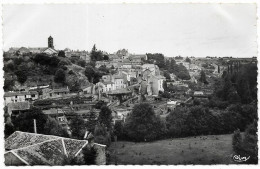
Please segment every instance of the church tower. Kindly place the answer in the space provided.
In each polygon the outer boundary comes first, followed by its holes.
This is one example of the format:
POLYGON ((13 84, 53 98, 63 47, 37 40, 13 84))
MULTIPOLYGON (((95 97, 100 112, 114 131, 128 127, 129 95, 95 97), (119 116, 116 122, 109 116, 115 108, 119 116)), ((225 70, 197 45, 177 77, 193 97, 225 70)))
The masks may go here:
POLYGON ((48 48, 50 48, 54 49, 53 42, 53 38, 50 36, 48 39, 48 48))

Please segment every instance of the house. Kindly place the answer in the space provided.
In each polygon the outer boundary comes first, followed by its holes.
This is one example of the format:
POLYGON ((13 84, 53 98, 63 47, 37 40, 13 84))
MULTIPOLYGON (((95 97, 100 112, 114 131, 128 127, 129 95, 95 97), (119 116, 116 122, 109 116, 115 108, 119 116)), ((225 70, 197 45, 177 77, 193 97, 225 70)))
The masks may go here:
POLYGON ((102 81, 98 83, 101 85, 99 85, 102 89, 101 88, 101 92, 106 92, 114 90, 119 89, 125 88, 127 85, 127 84, 123 75, 113 75, 109 74, 111 75, 103 75, 101 79, 102 79, 102 81))
POLYGON ((16 115, 17 115, 30 109, 30 103, 27 101, 23 102, 9 103, 7 105, 7 112, 10 116, 10 118, 13 114, 16 115))
POLYGON ((166 78, 164 76, 160 75, 156 76, 152 74, 151 74, 148 79, 148 84, 150 84, 151 85, 152 95, 157 95, 159 94, 159 90, 160 91, 164 92, 163 83, 164 80, 165 82, 166 78))
POLYGON ((106 165, 106 146, 101 144, 92 143, 86 140, 79 140, 61 137, 51 135, 47 135, 17 131, 16 131, 5 140, 5 149, 6 151, 4 155, 5 161, 5 166, 23 166, 46 165, 50 166, 65 165, 71 165, 67 163, 67 159, 83 159, 82 149, 87 146, 92 146, 97 150, 97 155, 95 160, 97 165, 106 165))
POLYGON ((193 96, 196 97, 204 96, 204 92, 202 91, 194 91, 194 92, 193 96))
POLYGON ((125 88, 127 86, 124 82, 124 77, 119 75, 113 75, 112 78, 112 82, 113 82, 115 87, 114 88, 114 89, 118 89, 125 88))
POLYGON ((115 90, 114 85, 114 83, 109 81, 105 82, 101 82, 103 83, 103 87, 102 92, 107 92, 108 91, 115 90))
POLYGON ((64 127, 68 127, 68 123, 67 118, 66 119, 65 113, 62 109, 58 108, 50 108, 52 109, 43 110, 41 111, 45 114, 51 117, 56 119, 60 125, 64 127))
POLYGON ((124 82, 129 84, 129 86, 132 78, 136 78, 137 77, 137 73, 136 72, 126 71, 122 71, 121 73, 124 79, 124 82))
POLYGON ((9 103, 23 102, 28 101, 32 101, 37 100, 39 96, 38 93, 39 92, 34 91, 31 91, 27 92, 5 92, 4 97, 4 102, 6 106, 9 103))
POLYGON ((69 96, 70 92, 71 91, 67 88, 69 87, 65 88, 61 88, 51 89, 48 88, 42 89, 43 99, 52 98, 57 98, 62 97, 69 96))
POLYGON ((22 47, 20 48, 15 52, 19 55, 21 55, 30 53, 30 50, 29 49, 25 47, 22 47))
POLYGON ((144 71, 148 69, 149 70, 150 70, 153 75, 159 75, 160 73, 159 67, 157 65, 153 64, 143 64, 142 67, 142 71, 144 71))
POLYGON ((142 62, 142 60, 147 60, 147 55, 145 54, 140 54, 138 55, 131 55, 127 58, 129 58, 129 60, 136 62, 142 62))
POLYGON ((175 110, 175 109, 177 105, 177 101, 168 100, 167 102, 167 106, 168 110, 175 110))
POLYGON ((92 89, 94 85, 95 84, 90 83, 90 84, 85 86, 81 86, 82 95, 83 94, 91 94, 93 89, 92 89))
POLYGON ((45 49, 41 52, 49 55, 54 55, 58 54, 58 51, 53 48, 47 48, 45 49))

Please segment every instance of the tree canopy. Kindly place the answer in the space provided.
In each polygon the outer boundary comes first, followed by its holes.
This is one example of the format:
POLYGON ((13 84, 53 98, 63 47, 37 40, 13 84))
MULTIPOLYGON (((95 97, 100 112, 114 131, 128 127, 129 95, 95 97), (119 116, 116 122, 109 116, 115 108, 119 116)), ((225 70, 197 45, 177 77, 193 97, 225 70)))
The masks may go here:
POLYGON ((151 141, 161 137, 165 132, 165 127, 160 118, 156 116, 154 111, 151 105, 146 103, 142 103, 134 106, 132 113, 126 118, 125 129, 127 135, 131 140, 138 141, 151 141))

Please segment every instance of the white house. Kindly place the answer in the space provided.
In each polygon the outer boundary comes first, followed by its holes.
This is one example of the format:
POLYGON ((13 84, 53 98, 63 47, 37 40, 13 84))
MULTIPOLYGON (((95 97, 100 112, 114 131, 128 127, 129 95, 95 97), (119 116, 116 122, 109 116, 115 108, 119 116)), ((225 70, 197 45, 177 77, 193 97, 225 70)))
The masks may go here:
POLYGON ((37 100, 39 96, 38 94, 39 93, 35 91, 32 91, 28 92, 6 92, 4 95, 4 102, 6 106, 9 103, 23 102, 28 101, 32 101, 37 100))
POLYGON ((152 93, 153 95, 157 95, 159 94, 159 90, 160 91, 164 92, 163 83, 163 81, 167 80, 166 79, 165 77, 160 75, 156 76, 151 74, 148 79, 148 83, 151 85, 152 93))

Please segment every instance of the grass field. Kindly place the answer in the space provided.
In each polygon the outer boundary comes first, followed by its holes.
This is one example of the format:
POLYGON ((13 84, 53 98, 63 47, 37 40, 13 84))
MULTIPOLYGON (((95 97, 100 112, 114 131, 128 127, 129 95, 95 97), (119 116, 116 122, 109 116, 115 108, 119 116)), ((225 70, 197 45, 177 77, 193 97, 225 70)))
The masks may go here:
POLYGON ((233 164, 231 156, 232 156, 232 134, 226 135, 219 135, 199 136, 195 137, 179 138, 163 140, 147 143, 141 143, 118 141, 120 142, 113 142, 109 148, 111 157, 110 164, 134 164, 138 165, 151 164, 156 164, 158 165, 163 164, 167 165, 168 164, 233 164))

